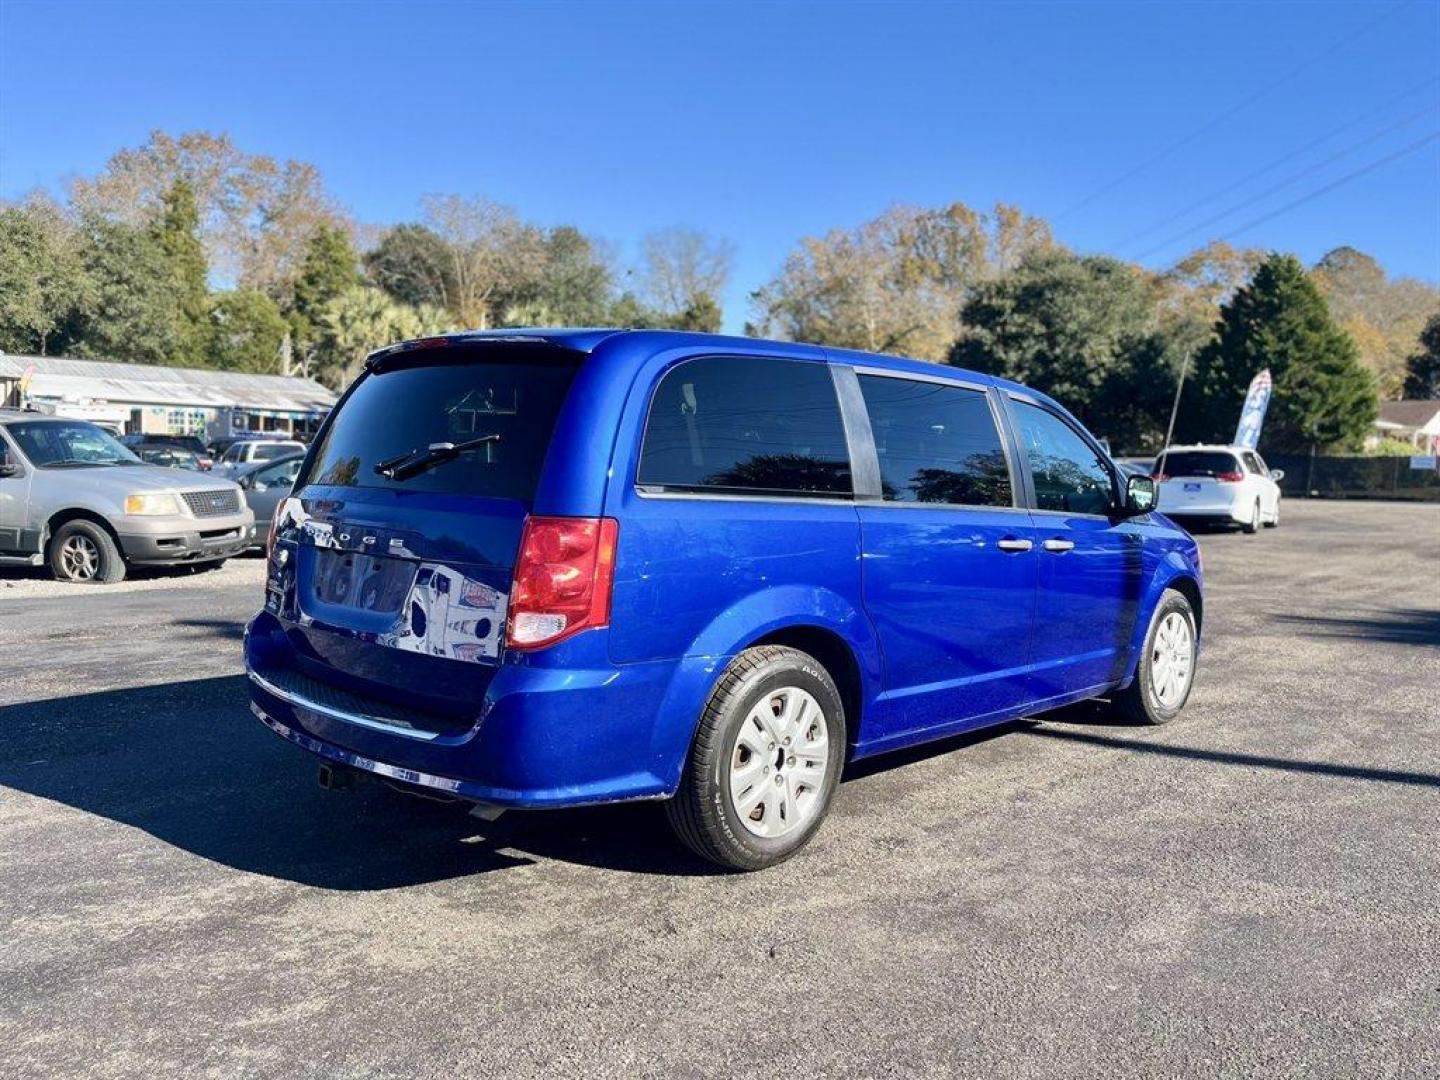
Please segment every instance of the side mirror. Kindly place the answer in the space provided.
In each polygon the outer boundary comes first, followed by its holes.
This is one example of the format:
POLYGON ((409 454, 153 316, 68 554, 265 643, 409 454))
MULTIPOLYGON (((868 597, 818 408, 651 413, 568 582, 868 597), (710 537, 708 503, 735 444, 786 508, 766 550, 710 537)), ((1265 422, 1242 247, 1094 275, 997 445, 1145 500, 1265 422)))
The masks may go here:
POLYGON ((1126 486, 1125 516, 1139 516, 1155 509, 1157 501, 1157 491, 1154 479, 1147 476, 1129 476, 1126 486))
POLYGON ((1284 470, 1276 469, 1272 469, 1269 473, 1269 478, 1273 481, 1278 483, 1280 481, 1284 478, 1285 474, 1284 470))

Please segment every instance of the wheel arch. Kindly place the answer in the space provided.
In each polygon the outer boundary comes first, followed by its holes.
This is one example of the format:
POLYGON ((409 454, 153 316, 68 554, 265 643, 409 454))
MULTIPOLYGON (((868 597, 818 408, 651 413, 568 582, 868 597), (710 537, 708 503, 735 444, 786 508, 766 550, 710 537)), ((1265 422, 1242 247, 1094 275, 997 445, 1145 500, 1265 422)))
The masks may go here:
POLYGON ((1204 609, 1203 593, 1199 584, 1195 577, 1187 573, 1182 573, 1174 576, 1165 583, 1164 588, 1171 589, 1182 593, 1190 604, 1195 617, 1197 637, 1202 630, 1204 617, 1203 613, 1204 609))
POLYGON ((48 560, 50 554, 49 549, 50 543, 56 532, 65 525, 76 520, 84 520, 97 525, 107 533, 124 559, 124 551, 119 535, 109 520, 98 512, 81 507, 71 507, 57 511, 47 519, 41 538, 41 551, 48 560))
POLYGON ((826 670, 835 682, 845 709, 847 741, 851 747, 856 743, 863 720, 866 691, 860 663, 850 643, 833 630, 806 623, 800 623, 771 631, 744 645, 744 649, 770 645, 789 647, 813 656, 826 670))

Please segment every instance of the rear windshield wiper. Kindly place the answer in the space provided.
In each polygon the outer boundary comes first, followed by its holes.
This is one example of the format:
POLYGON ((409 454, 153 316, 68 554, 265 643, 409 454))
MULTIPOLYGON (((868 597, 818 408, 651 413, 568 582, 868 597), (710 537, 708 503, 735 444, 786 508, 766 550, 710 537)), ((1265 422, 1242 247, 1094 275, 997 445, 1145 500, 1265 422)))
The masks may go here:
POLYGON ((417 449, 376 464, 373 471, 391 480, 399 481, 421 473, 442 462, 450 460, 463 453, 487 444, 500 441, 500 434, 490 434, 458 443, 444 442, 431 443, 426 449, 417 449))

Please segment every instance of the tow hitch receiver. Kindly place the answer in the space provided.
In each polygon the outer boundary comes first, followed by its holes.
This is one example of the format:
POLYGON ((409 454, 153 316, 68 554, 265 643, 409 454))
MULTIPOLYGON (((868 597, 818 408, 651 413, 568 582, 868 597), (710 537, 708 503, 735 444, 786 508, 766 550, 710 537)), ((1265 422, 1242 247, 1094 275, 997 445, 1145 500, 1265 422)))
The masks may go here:
POLYGON ((351 770, 334 766, 328 763, 323 763, 319 765, 318 780, 320 788, 329 791, 347 790, 355 785, 355 775, 351 770))

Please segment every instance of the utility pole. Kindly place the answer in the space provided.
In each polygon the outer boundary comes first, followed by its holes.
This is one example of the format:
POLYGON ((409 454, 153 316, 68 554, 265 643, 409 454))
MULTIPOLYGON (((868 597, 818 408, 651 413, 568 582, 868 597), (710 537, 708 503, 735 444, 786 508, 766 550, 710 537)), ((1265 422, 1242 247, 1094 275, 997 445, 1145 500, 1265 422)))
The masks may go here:
POLYGON ((1186 377, 1191 356, 1191 350, 1186 350, 1182 360, 1182 366, 1177 385, 1164 443, 1162 450, 1162 455, 1167 451, 1170 445, 1177 416, 1181 395, 1186 377))

